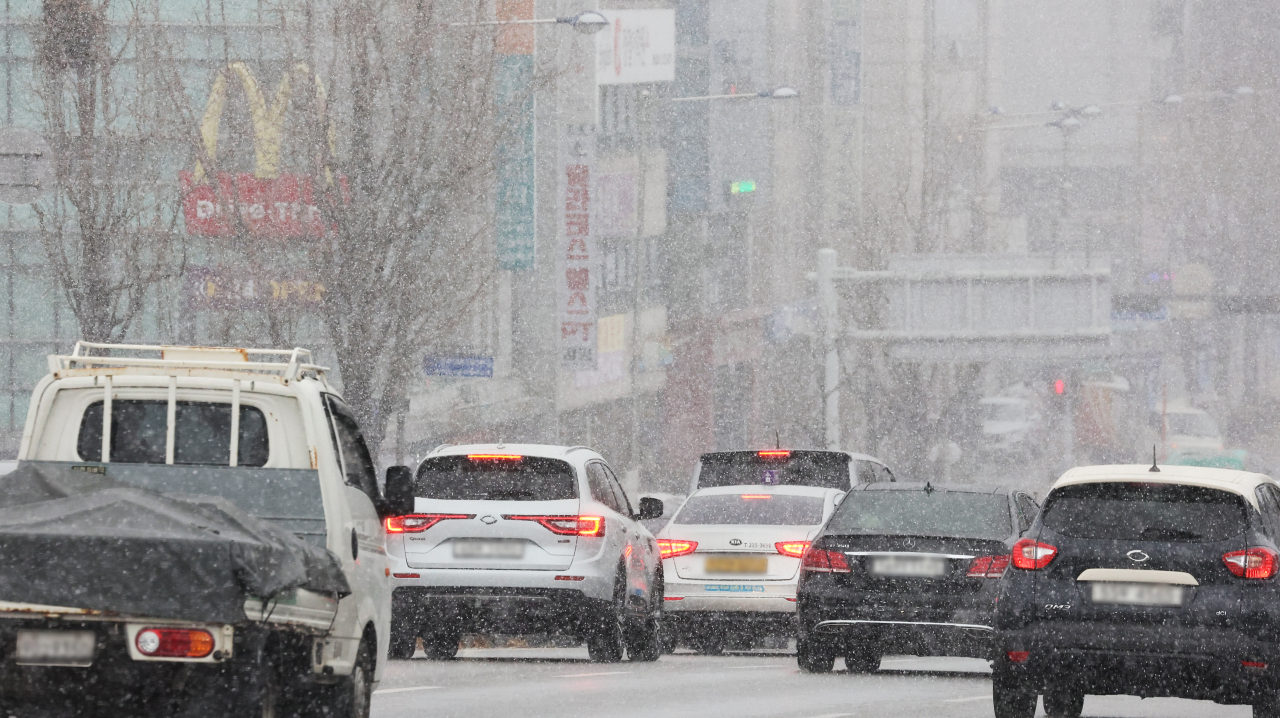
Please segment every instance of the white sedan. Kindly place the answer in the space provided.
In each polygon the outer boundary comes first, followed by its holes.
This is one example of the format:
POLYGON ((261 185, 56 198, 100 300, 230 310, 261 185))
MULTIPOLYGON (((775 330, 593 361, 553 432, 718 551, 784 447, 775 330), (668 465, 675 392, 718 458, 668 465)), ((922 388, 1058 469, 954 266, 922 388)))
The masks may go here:
POLYGON ((845 493, 837 489, 815 487, 750 485, 699 489, 690 496, 667 526, 656 535, 663 562, 664 586, 664 625, 667 646, 686 645, 702 653, 717 654, 727 648, 782 647, 795 635, 796 589, 802 554, 845 493))

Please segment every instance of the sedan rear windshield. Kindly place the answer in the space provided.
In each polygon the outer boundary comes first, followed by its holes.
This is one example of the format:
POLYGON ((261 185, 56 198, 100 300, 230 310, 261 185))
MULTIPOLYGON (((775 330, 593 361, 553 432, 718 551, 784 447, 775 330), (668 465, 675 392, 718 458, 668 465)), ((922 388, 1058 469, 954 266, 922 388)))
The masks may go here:
POLYGON ((1003 495, 921 490, 917 491, 856 491, 849 494, 837 509, 828 525, 827 532, 835 534, 977 538, 1005 540, 1012 534, 1011 516, 1008 498, 1003 495))
POLYGON ((754 450, 703 454, 697 482, 698 488, 704 488, 746 485, 792 485, 839 489, 847 491, 851 486, 849 456, 843 453, 819 451, 794 451, 762 457, 754 450))
POLYGON ((1129 482, 1108 482, 1065 486, 1053 491, 1047 498, 1043 512, 1043 525, 1050 529, 1069 537, 1118 540, 1187 541, 1218 541, 1237 536, 1244 532, 1248 523, 1244 500, 1236 494, 1215 489, 1192 486, 1129 482))
POLYGON ((415 484, 415 497, 448 500, 547 501, 578 498, 577 481, 572 466, 564 461, 539 457, 521 457, 514 459, 472 459, 464 455, 433 458, 425 461, 418 471, 415 484))
POLYGON ((822 519, 824 499, 820 497, 772 494, 708 494, 695 495, 688 499, 671 523, 685 525, 787 525, 808 526, 820 524, 822 519))

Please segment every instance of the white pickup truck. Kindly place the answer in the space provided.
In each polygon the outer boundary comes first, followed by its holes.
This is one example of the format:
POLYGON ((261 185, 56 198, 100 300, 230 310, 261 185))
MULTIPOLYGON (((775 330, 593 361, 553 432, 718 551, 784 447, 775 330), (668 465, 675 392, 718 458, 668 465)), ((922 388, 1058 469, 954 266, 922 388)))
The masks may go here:
POLYGON ((16 471, 0 478, 0 711, 30 704, 63 706, 89 715, 101 711, 190 716, 369 716, 370 695, 384 671, 389 637, 390 594, 382 517, 384 507, 371 457, 355 419, 306 350, 264 350, 79 343, 71 354, 49 356, 50 373, 33 390, 16 471))

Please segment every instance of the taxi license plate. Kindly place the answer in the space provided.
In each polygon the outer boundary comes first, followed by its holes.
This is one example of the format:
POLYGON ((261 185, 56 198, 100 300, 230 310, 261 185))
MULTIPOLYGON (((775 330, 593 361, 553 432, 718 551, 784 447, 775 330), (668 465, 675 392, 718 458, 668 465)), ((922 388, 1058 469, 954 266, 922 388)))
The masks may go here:
POLYGON ((918 556, 880 556, 872 558, 870 567, 871 573, 883 576, 918 577, 934 577, 941 576, 946 573, 946 560, 940 557, 918 556))
POLYGON ((1174 585, 1131 583, 1093 582, 1091 590, 1093 603, 1132 605, 1163 606, 1181 606, 1183 601, 1183 587, 1174 585))
POLYGON ((764 557, 707 557, 704 570, 708 573, 741 574, 762 574, 767 572, 768 560, 764 557))
POLYGON ((462 541, 453 541, 453 558, 476 559, 503 559, 522 558, 524 553, 524 543, 517 541, 499 541, 466 540, 462 541))
POLYGON ((96 643, 96 634, 91 631, 54 631, 20 630, 17 634, 15 657, 18 664, 42 665, 90 666, 94 658, 96 643))

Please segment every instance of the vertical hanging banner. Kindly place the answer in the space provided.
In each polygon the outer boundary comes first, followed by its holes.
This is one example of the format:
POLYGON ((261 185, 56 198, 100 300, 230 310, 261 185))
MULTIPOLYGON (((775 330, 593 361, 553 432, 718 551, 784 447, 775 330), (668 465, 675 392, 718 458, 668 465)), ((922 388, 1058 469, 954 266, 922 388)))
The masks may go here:
MULTIPOLYGON (((499 63, 498 72, 498 112, 515 114, 514 131, 498 148, 498 174, 496 190, 496 217, 495 238, 497 259, 500 269, 519 271, 531 269, 535 264, 535 173, 534 150, 535 138, 533 81, 535 40, 533 25, 505 26, 498 38, 499 63)), ((497 20, 531 20, 534 16, 534 0, 497 0, 495 16, 497 20)))
POLYGON ((595 151, 594 133, 590 129, 568 127, 560 143, 558 170, 558 210, 561 214, 557 242, 558 317, 560 329, 561 365, 569 369, 596 369, 597 323, 595 297, 598 281, 597 256, 594 238, 592 175, 595 151))

